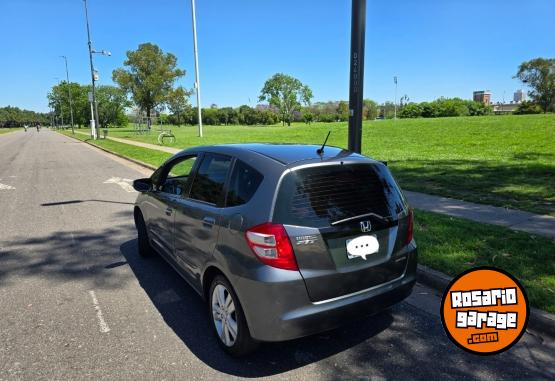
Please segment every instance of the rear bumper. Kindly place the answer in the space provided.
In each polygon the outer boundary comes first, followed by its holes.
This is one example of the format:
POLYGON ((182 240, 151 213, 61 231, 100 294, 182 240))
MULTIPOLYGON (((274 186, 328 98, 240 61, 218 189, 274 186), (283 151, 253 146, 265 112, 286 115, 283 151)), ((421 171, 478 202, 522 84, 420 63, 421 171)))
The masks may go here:
POLYGON ((416 280, 416 248, 408 254, 406 272, 399 278, 385 284, 375 286, 370 289, 328 300, 314 303, 310 301, 302 277, 290 278, 285 282, 261 282, 238 277, 235 287, 243 306, 252 337, 262 341, 284 341, 309 335, 335 328, 346 322, 358 319, 381 311, 401 301, 410 295, 416 280))

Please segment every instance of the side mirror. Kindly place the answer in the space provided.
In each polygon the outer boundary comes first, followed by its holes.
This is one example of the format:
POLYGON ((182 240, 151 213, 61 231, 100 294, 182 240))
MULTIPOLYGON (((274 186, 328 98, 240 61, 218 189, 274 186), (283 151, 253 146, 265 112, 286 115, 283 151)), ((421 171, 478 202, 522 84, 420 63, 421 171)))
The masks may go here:
POLYGON ((150 191, 152 188, 152 182, 150 178, 141 178, 143 179, 138 179, 133 181, 133 187, 137 192, 141 192, 142 193, 150 191))

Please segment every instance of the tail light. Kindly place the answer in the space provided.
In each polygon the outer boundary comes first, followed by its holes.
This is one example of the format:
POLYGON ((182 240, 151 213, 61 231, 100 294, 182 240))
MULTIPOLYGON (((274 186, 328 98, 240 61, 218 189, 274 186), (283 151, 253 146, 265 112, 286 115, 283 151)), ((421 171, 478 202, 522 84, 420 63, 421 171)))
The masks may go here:
POLYGON ((407 216, 408 224, 407 233, 406 244, 409 244, 413 239, 414 224, 413 217, 413 210, 409 208, 409 212, 407 216))
POLYGON ((273 267, 289 270, 298 270, 298 266, 296 260, 291 243, 283 225, 279 224, 265 223, 251 228, 246 231, 246 239, 249 246, 260 261, 273 267))

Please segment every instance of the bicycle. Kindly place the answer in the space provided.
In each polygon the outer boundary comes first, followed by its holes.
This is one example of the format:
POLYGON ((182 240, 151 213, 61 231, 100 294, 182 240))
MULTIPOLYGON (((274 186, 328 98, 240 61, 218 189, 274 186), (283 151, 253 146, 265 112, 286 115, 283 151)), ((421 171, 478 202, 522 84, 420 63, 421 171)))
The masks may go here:
POLYGON ((160 145, 164 145, 165 140, 168 140, 170 144, 173 144, 175 141, 175 136, 172 132, 171 130, 164 130, 159 134, 158 139, 159 146, 160 145))

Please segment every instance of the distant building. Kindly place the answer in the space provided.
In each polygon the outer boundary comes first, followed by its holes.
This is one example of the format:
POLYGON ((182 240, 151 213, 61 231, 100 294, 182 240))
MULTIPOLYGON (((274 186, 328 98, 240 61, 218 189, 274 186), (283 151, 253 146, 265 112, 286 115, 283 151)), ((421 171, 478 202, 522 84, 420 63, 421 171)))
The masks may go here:
POLYGON ((506 103, 498 102, 494 104, 492 104, 493 108, 493 112, 496 114, 505 114, 512 113, 518 108, 519 104, 520 103, 514 102, 506 103))
POLYGON ((513 101, 517 103, 521 103, 525 101, 526 101, 526 93, 521 90, 523 89, 520 89, 515 92, 513 97, 513 101))
POLYGON ((482 103, 488 107, 491 103, 491 92, 488 90, 484 91, 474 91, 473 94, 473 100, 476 102, 482 103))

